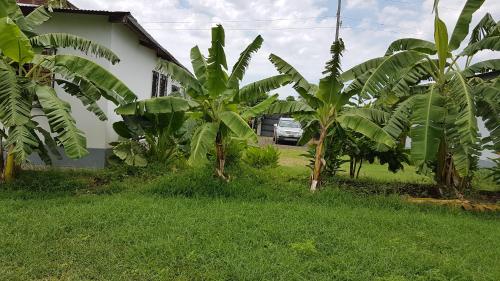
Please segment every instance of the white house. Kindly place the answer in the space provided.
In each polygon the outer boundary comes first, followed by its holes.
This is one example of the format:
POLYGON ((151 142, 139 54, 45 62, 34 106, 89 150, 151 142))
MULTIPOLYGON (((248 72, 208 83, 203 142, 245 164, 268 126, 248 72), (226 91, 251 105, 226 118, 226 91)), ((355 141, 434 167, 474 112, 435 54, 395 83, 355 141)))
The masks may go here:
MULTIPOLYGON (((87 38, 110 49, 118 55, 120 62, 114 65, 103 59, 98 59, 89 54, 90 58, 105 68, 126 84, 137 96, 139 100, 160 96, 168 95, 173 91, 180 89, 180 84, 165 76, 153 71, 159 58, 173 62, 183 67, 180 63, 149 34, 144 29, 129 12, 86 10, 73 8, 71 9, 55 9, 51 19, 44 23, 37 29, 37 33, 60 32, 69 33, 87 38)), ((80 101, 65 93, 56 85, 56 90, 61 98, 69 102, 78 127, 84 132, 87 138, 87 145, 90 155, 78 160, 65 159, 59 160, 54 160, 54 164, 60 166, 87 167, 103 167, 110 152, 110 142, 116 141, 118 137, 112 127, 113 123, 122 119, 114 111, 116 107, 113 103, 101 99, 98 104, 108 117, 107 121, 101 121, 93 114, 87 111, 80 101)), ((32 4, 20 4, 23 13, 27 14, 35 9, 38 5, 32 4)), ((56 53, 71 53, 85 56, 77 51, 66 49, 58 49, 56 53)), ((40 159, 32 159, 36 163, 40 159)), ((45 120, 39 120, 42 124, 45 120)))

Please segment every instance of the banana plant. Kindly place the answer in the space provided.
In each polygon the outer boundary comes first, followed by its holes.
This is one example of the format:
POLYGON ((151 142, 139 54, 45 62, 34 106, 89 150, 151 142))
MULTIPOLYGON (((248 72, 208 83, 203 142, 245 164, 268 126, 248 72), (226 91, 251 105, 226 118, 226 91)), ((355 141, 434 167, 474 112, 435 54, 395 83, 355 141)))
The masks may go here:
POLYGON ((439 16, 438 0, 434 5, 434 42, 412 38, 405 38, 394 41, 388 48, 385 56, 364 62, 343 73, 343 80, 352 80, 350 87, 363 97, 374 98, 392 108, 393 115, 384 128, 396 138, 409 133, 411 140, 411 160, 417 167, 418 172, 431 175, 433 171, 438 185, 457 191, 468 186, 480 152, 480 139, 478 129, 477 118, 481 117, 490 133, 489 140, 498 152, 500 145, 499 113, 500 107, 500 86, 498 75, 500 68, 500 59, 493 59, 472 63, 474 55, 483 50, 500 51, 500 23, 494 21, 490 14, 486 14, 470 34, 470 41, 460 52, 459 48, 469 33, 469 28, 473 14, 480 8, 485 0, 467 0, 450 37, 446 26, 439 16))
POLYGON ((498 158, 493 160, 496 165, 495 167, 489 168, 490 172, 490 174, 486 177, 488 178, 498 185, 500 185, 500 158, 499 160, 498 158))
POLYGON ((135 166, 146 166, 149 160, 166 163, 172 160, 178 153, 180 145, 189 141, 185 137, 187 130, 184 125, 188 118, 186 113, 199 104, 192 101, 177 97, 168 96, 139 101, 128 104, 118 107, 115 111, 123 117, 123 121, 120 121, 113 124, 114 131, 123 139, 112 144, 114 154, 128 165, 135 166))
POLYGON ((3 174, 6 181, 13 179, 14 167, 25 162, 33 152, 38 153, 43 160, 50 164, 50 152, 59 157, 57 147, 62 146, 67 156, 74 159, 80 158, 88 154, 84 133, 78 129, 71 113, 71 106, 59 97, 49 81, 53 79, 69 94, 81 100, 83 106, 93 113, 102 121, 107 117, 97 103, 100 98, 108 99, 118 105, 134 101, 137 97, 127 86, 104 68, 88 59, 74 55, 46 55, 42 50, 61 48, 71 48, 109 60, 113 64, 119 62, 119 58, 108 48, 81 37, 62 33, 36 34, 33 29, 51 18, 47 8, 41 6, 25 17, 14 0, 0 0, 0 120, 6 140, 5 144, 8 154, 3 174), (50 129, 50 133, 38 124, 39 118, 47 119, 50 129))
POLYGON ((332 44, 331 49, 332 59, 326 62, 325 77, 321 79, 318 86, 310 83, 294 68, 284 60, 276 55, 270 54, 270 60, 280 73, 291 76, 294 83, 294 88, 301 97, 300 101, 285 101, 273 104, 269 109, 269 113, 295 113, 299 119, 306 124, 302 138, 299 140, 299 144, 304 144, 311 140, 314 136, 319 134, 315 151, 314 165, 311 177, 310 190, 315 193, 320 183, 320 175, 325 163, 324 156, 325 141, 331 129, 336 125, 358 132, 377 142, 390 147, 396 145, 393 137, 374 122, 374 118, 379 118, 383 112, 370 109, 358 109, 353 107, 350 100, 353 96, 354 91, 344 91, 344 85, 340 78, 341 69, 340 60, 344 46, 341 39, 332 44))
POLYGON ((191 142, 191 154, 188 161, 190 165, 198 165, 206 161, 210 149, 215 147, 216 161, 215 174, 223 179, 228 180, 224 170, 225 164, 225 148, 231 138, 239 138, 245 141, 252 141, 257 142, 257 136, 247 123, 249 119, 264 111, 278 97, 272 96, 250 108, 241 105, 258 95, 278 88, 288 83, 291 78, 287 75, 277 75, 239 87, 253 53, 258 51, 263 43, 263 39, 259 34, 242 53, 230 72, 228 70, 225 53, 224 54, 225 36, 224 29, 220 24, 212 28, 211 45, 208 51, 208 58, 204 57, 197 46, 193 47, 190 54, 194 72, 194 76, 186 70, 172 63, 161 60, 156 70, 163 73, 171 75, 173 79, 180 82, 191 99, 199 104, 197 109, 203 122, 196 131, 191 142))

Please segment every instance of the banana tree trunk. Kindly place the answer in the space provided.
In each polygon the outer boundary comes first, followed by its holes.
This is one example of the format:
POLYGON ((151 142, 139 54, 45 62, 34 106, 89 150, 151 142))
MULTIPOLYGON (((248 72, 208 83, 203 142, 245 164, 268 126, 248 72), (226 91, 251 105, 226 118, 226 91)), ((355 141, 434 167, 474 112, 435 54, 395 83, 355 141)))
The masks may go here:
POLYGON ((453 191, 458 198, 463 198, 463 196, 459 190, 463 187, 466 182, 466 179, 462 178, 459 174, 455 167, 453 160, 452 153, 448 149, 447 144, 445 140, 441 140, 438 152, 438 156, 437 167, 435 178, 438 185, 442 188, 453 191))
POLYGON ((310 192, 314 192, 317 190, 320 183, 320 176, 321 170, 323 163, 323 158, 322 160, 323 153, 324 141, 326 137, 327 133, 327 129, 325 128, 321 128, 320 135, 317 146, 316 145, 315 159, 313 172, 311 178, 310 192))
POLYGON ((13 150, 14 150, 14 146, 12 145, 11 145, 8 152, 7 159, 5 166, 4 173, 4 181, 6 182, 10 182, 14 179, 15 165, 13 150))
POLYGON ((224 172, 225 164, 225 154, 224 149, 223 138, 222 136, 219 132, 216 139, 216 175, 222 179, 227 180, 227 178, 224 172))
POLYGON ((356 179, 359 179, 360 170, 361 170, 363 162, 363 158, 361 158, 359 163, 359 167, 358 167, 356 175, 356 179))
POLYGON ((353 178, 354 177, 355 165, 355 160, 354 156, 350 156, 349 163, 350 161, 349 174, 350 178, 353 178))
POLYGON ((356 156, 350 156, 350 164, 349 175, 351 179, 358 178, 362 166, 363 158, 360 158, 356 156))

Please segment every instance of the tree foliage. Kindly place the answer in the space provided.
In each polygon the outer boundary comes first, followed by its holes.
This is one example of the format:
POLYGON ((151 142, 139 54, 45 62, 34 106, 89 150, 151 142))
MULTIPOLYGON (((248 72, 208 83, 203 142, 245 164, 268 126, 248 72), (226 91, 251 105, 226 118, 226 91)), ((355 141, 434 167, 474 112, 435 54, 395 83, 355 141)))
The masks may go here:
POLYGON ((117 142, 113 143, 113 151, 115 155, 129 165, 134 166, 146 166, 149 161, 156 161, 166 163, 170 162, 178 156, 182 154, 182 148, 189 143, 189 139, 185 137, 189 133, 186 113, 196 106, 196 103, 177 97, 167 96, 140 101, 120 106, 115 111, 123 116, 123 120, 113 124, 114 131, 122 138, 117 142))
MULTIPOLYGON (((315 156, 311 181, 311 191, 315 191, 320 182, 320 174, 324 167, 324 147, 327 136, 332 128, 336 126, 355 131, 371 139, 389 146, 394 146, 395 142, 391 135, 371 120, 365 113, 355 109, 346 110, 355 91, 343 91, 344 85, 342 81, 341 66, 340 61, 344 47, 342 39, 333 43, 330 49, 332 57, 326 64, 324 72, 325 76, 321 79, 318 86, 310 84, 301 74, 283 59, 271 53, 270 60, 281 74, 291 75, 294 84, 294 88, 303 99, 296 101, 285 101, 271 106, 270 113, 300 113, 305 124, 304 133, 298 143, 303 144, 311 140, 316 135, 320 135, 314 151, 315 156)), ((354 75, 359 70, 354 70, 344 76, 354 75)))
MULTIPOLYGON (((38 153, 42 160, 51 163, 50 152, 59 158, 57 146, 62 146, 67 156, 74 159, 81 158, 88 154, 85 135, 77 127, 76 122, 72 116, 70 105, 58 96, 48 82, 57 74, 57 81, 67 93, 81 100, 88 110, 94 113, 102 120, 106 119, 104 112, 97 106, 97 101, 102 98, 111 100, 117 104, 132 102, 137 98, 132 91, 112 74, 97 64, 85 58, 73 55, 42 55, 42 49, 72 48, 85 54, 89 53, 108 60, 112 63, 116 63, 120 60, 113 52, 105 47, 84 38, 68 34, 36 34, 33 29, 50 18, 51 14, 45 7, 41 6, 28 15, 24 17, 15 1, 4 0, 0 2, 0 89, 0 104, 2 108, 0 115, 0 121, 4 131, 9 155, 8 159, 12 159, 18 164, 24 163, 33 152, 38 153), (46 118, 50 128, 50 134, 39 125, 35 118, 46 118)), ((7 179, 11 179, 14 163, 7 161, 5 173, 7 179)))
POLYGON ((449 37, 446 25, 439 17, 438 8, 439 1, 435 1, 434 42, 423 41, 419 39, 407 38, 397 40, 390 45, 385 56, 367 61, 346 71, 345 79, 353 80, 352 84, 359 88, 357 80, 362 79, 366 81, 360 91, 376 99, 378 104, 384 104, 392 109, 392 115, 383 128, 395 138, 409 135, 411 139, 411 159, 420 172, 430 174, 434 172, 437 182, 450 187, 463 187, 467 186, 477 162, 482 143, 498 147, 499 140, 498 127, 498 78, 497 74, 500 69, 498 61, 494 59, 478 62, 471 66, 472 57, 481 50, 499 50, 499 24, 487 13, 473 29, 468 44, 462 50, 458 50, 469 33, 471 19, 474 13, 480 8, 484 1, 468 0, 465 4, 453 31, 449 37), (481 117, 486 123, 490 136, 481 143, 478 130, 477 117, 481 117), (458 61, 465 61, 465 68, 459 65, 458 61))
POLYGON ((196 45, 191 50, 191 60, 194 71, 194 75, 170 62, 162 61, 158 64, 157 70, 171 76, 182 84, 192 101, 196 102, 197 106, 192 110, 200 113, 199 117, 203 123, 197 129, 192 139, 190 157, 188 162, 192 165, 197 165, 206 162, 207 156, 214 147, 217 159, 216 174, 222 178, 227 178, 224 172, 225 156, 225 149, 229 142, 233 138, 256 142, 257 138, 253 130, 248 124, 249 119, 264 112, 276 100, 276 96, 271 96, 254 105, 253 102, 257 97, 289 83, 291 79, 290 75, 278 75, 240 86, 252 55, 259 50, 263 42, 262 36, 257 36, 241 54, 239 58, 229 72, 224 50, 225 42, 225 33, 222 25, 218 25, 212 29, 211 45, 208 51, 208 57, 204 56, 196 45))

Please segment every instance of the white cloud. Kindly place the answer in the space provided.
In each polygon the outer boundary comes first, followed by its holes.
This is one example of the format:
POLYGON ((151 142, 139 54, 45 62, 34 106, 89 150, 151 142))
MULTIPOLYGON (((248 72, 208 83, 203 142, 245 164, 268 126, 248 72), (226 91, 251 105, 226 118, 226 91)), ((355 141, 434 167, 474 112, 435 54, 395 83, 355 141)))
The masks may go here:
MULTIPOLYGON (((160 0, 154 1, 140 0, 72 0, 80 8, 116 10, 129 10, 152 35, 186 66, 190 68, 189 51, 192 46, 197 45, 206 53, 210 42, 210 27, 222 21, 226 30, 226 52, 230 68, 240 53, 252 39, 260 33, 265 41, 261 50, 253 57, 244 82, 251 82, 277 73, 268 59, 269 53, 274 53, 282 57, 293 65, 311 82, 317 83, 324 68, 324 64, 329 58, 329 47, 333 40, 337 2, 333 0, 160 0)), ((433 14, 431 13, 433 0, 414 2, 409 0, 393 1, 371 0, 347 0, 343 14, 341 36, 347 45, 343 60, 344 70, 367 59, 383 55, 391 41, 404 37, 414 37, 433 40, 433 14)), ((450 34, 465 0, 440 0, 440 16, 447 22, 450 34)), ((474 25, 485 12, 490 12, 496 20, 500 20, 500 1, 487 1, 473 19, 474 25)), ((279 90, 282 98, 294 93, 290 87, 279 90)), ((489 57, 486 52, 481 57, 489 57)))
POLYGON ((347 0, 347 3, 346 8, 349 9, 361 9, 370 8, 376 6, 376 1, 374 0, 347 0))

